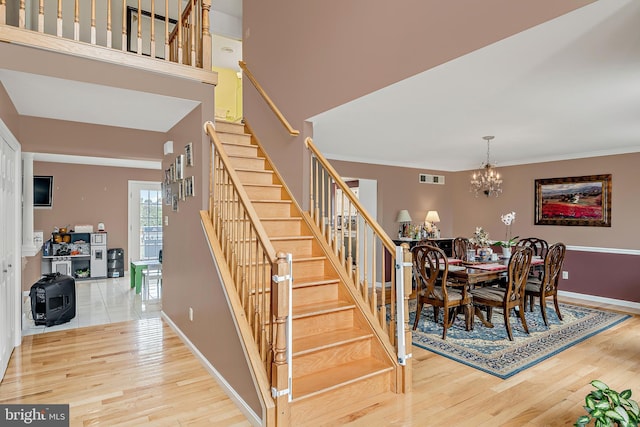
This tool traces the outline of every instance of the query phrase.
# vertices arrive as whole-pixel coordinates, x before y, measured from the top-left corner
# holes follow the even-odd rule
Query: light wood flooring
[[[5,379],[0,386],[0,403],[70,403],[71,425],[247,426],[248,421],[168,326],[159,319],[139,320],[24,337],[22,346],[14,350]],[[500,379],[419,348],[413,347],[414,391],[407,395],[388,394],[383,398],[359,399],[366,409],[346,409],[338,413],[329,410],[323,419],[310,420],[304,425],[317,426],[515,426],[571,426],[581,414],[584,396],[591,390],[590,380],[600,379],[615,389],[631,388],[635,399],[640,401],[640,313],[635,312],[634,317],[506,380]],[[565,298],[565,302],[578,303]]]

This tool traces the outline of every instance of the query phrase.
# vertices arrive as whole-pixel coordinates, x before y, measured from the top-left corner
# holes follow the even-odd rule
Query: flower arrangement
[[[470,237],[469,242],[481,248],[488,248],[491,244],[488,233],[481,227],[476,227],[475,231],[471,238]]]
[[[497,242],[501,247],[508,248],[514,246],[519,236],[511,237],[511,226],[515,218],[516,213],[512,211],[512,212],[502,215],[501,216],[501,220],[506,226],[505,241],[501,242]]]

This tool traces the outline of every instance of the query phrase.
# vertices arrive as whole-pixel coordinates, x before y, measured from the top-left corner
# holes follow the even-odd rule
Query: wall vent
[[[420,174],[419,175],[419,182],[421,183],[432,184],[444,185],[445,183],[445,177],[442,175]]]

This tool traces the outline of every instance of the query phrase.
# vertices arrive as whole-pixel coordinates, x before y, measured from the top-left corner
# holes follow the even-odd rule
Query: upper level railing
[[[411,370],[407,363],[410,356],[411,334],[408,323],[408,307],[409,297],[412,291],[411,280],[411,258],[407,246],[397,247],[376,221],[369,214],[349,187],[326,159],[314,145],[311,138],[306,138],[305,144],[310,152],[309,207],[310,215],[352,279],[355,291],[359,293],[367,304],[369,309],[396,348],[399,362],[405,367],[405,376],[404,387],[407,392],[411,386],[410,376]]]
[[[257,383],[264,396],[270,391],[277,410],[275,417],[277,426],[287,419],[288,410],[291,355],[288,335],[285,331],[290,330],[291,255],[276,253],[266,232],[220,141],[212,123],[207,121],[204,127],[211,140],[210,190],[208,215],[230,272],[232,280],[224,284],[237,298],[231,298],[231,305],[237,318],[246,318],[250,331],[240,330],[244,339],[255,343],[262,366],[254,366],[254,372],[262,368],[266,371],[269,384]],[[255,357],[249,357],[249,363],[257,363]]]
[[[181,1],[164,0],[164,8],[156,10],[156,0],[118,0],[114,1],[92,0],[60,0],[56,2],[41,0],[28,1],[24,0],[9,2],[0,0],[0,26],[6,25],[56,37],[60,39],[71,40],[145,56],[159,60],[177,63],[211,71],[212,58],[209,19],[211,0],[189,0],[183,9]],[[57,48],[51,39],[47,39],[52,49]],[[170,4],[174,5],[174,10],[170,10]],[[118,4],[115,10],[111,4]]]
[[[290,135],[295,136],[300,134],[299,130],[294,129],[287,120],[259,83],[255,78],[249,69],[244,61],[239,61],[239,64],[245,75],[253,85],[279,120],[289,133]]]

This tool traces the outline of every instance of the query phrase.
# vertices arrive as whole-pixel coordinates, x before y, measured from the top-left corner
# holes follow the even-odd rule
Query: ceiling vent
[[[419,175],[419,181],[420,183],[445,185],[445,177],[442,175],[420,174]]]

